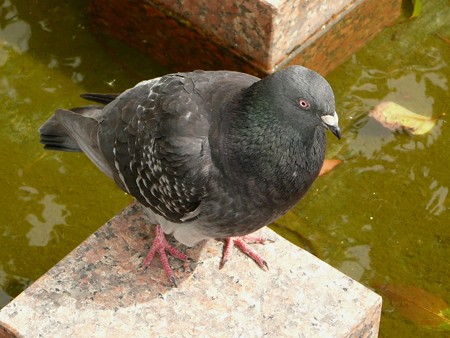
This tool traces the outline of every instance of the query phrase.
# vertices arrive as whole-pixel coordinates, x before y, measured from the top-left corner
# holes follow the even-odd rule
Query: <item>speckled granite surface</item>
[[[269,263],[270,270],[266,272],[258,268],[252,260],[237,251],[222,270],[218,269],[222,244],[216,241],[208,241],[190,249],[180,247],[198,262],[187,264],[174,260],[172,264],[180,284],[178,288],[171,287],[157,260],[145,271],[140,266],[154,235],[154,227],[146,224],[139,207],[130,206],[101,228],[0,312],[0,337],[195,337],[200,336],[239,337],[260,337],[264,335],[271,337],[377,337],[382,298],[305,251],[294,246],[268,229],[262,229],[259,233],[274,238],[276,242],[256,247]]]
[[[249,72],[260,76],[271,72],[276,68],[294,62],[314,69],[324,75],[342,62],[382,29],[401,14],[401,0],[339,0],[333,1],[307,0],[250,0],[236,1],[180,0],[176,1],[168,0],[91,0],[91,15],[94,28],[99,32],[105,32],[118,38],[150,55],[164,65],[174,70],[211,69],[231,69]]]
[[[169,9],[181,18],[202,29],[206,34],[215,36],[221,45],[232,48],[238,48],[242,54],[247,55],[264,64],[276,64],[281,61],[297,47],[300,42],[305,41],[338,13],[342,13],[348,7],[358,1],[352,0],[318,1],[292,0],[265,0],[221,1],[199,0],[152,0],[155,5]]]

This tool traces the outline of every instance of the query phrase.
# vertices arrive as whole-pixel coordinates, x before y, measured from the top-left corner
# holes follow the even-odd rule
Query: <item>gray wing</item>
[[[105,107],[104,117],[99,126],[98,139],[100,147],[114,171],[114,178],[117,183],[140,202],[159,214],[174,222],[180,222],[190,217],[195,217],[195,212],[205,192],[205,186],[208,179],[207,162],[209,161],[208,140],[209,122],[206,115],[201,110],[200,98],[186,91],[185,78],[181,76],[168,76],[144,82],[125,92],[109,105]]]
[[[109,154],[108,159],[117,172],[116,182],[123,183],[127,191],[142,203],[172,222],[182,222],[194,219],[197,215],[199,205],[208,192],[211,177],[217,169],[211,158],[210,144],[211,124],[218,124],[221,112],[230,106],[230,101],[235,93],[255,82],[258,78],[245,74],[234,72],[200,72],[174,74],[143,82],[125,92],[109,105],[104,108],[108,110],[99,128],[99,144],[104,154]]]

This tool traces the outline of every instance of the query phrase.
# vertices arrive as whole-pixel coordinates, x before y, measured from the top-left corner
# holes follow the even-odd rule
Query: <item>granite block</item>
[[[294,64],[301,64],[307,67],[315,69],[320,73],[325,74],[337,67],[352,54],[362,47],[383,28],[392,24],[393,19],[397,18],[401,13],[401,1],[395,0],[360,0],[334,18],[333,27],[325,26],[307,39],[302,45],[297,48],[281,62],[277,66],[282,68]]]
[[[141,263],[153,239],[155,227],[148,224],[139,206],[133,204],[106,224],[9,304],[0,311],[0,337],[198,337],[236,337],[240,336],[251,337],[269,336],[274,337],[377,337],[381,310],[381,297],[303,250],[286,241],[267,228],[261,230],[256,234],[272,238],[274,242],[256,248],[268,262],[270,271],[260,270],[254,262],[236,249],[231,259],[222,270],[218,269],[222,247],[222,242],[212,240],[204,242],[190,249],[174,241],[175,247],[188,253],[196,262],[184,263],[174,259],[171,263],[179,282],[179,288],[171,286],[157,259],[147,270],[142,268]]]
[[[401,0],[339,0],[333,1],[307,0],[252,0],[234,1],[180,0],[176,1],[166,0],[91,0],[90,11],[94,29],[116,37],[148,54],[165,66],[177,71],[197,69],[226,69],[243,71],[262,76],[288,64],[295,63],[302,64],[314,69],[324,75],[346,59],[387,25],[391,24],[401,13]]]

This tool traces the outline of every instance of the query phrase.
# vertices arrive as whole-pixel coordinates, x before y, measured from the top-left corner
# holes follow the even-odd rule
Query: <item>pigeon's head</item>
[[[338,124],[338,116],[335,110],[335,103],[334,94],[330,85],[321,75],[307,68],[300,66],[292,66],[272,74],[261,81],[267,83],[263,86],[269,90],[270,94],[275,100],[274,104],[278,107],[283,107],[283,113],[288,114],[288,118],[293,121],[299,118],[305,123],[313,124],[321,124],[328,129],[340,140],[341,135],[341,131]]]

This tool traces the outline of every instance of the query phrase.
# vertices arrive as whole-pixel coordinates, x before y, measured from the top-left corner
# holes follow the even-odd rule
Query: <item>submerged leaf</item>
[[[438,34],[437,36],[445,42],[445,43],[450,44],[450,37],[443,36]]]
[[[411,16],[410,15],[410,19],[414,18],[420,15],[422,10],[422,1],[420,0],[412,0],[413,4],[413,12]]]
[[[342,162],[342,161],[337,159],[333,159],[329,160],[325,159],[323,163],[322,167],[320,171],[319,176],[321,176],[327,173],[333,169],[336,166]]]
[[[377,288],[379,292],[389,299],[394,307],[404,316],[418,324],[430,329],[441,331],[450,331],[450,307],[442,299],[426,291],[414,286],[396,285],[379,285]]]
[[[408,130],[414,134],[419,135],[427,133],[433,128],[437,121],[437,119],[423,116],[415,113],[394,102],[388,101],[387,102],[383,102],[376,106],[368,115],[371,116],[387,128],[392,129],[390,130],[404,129]]]

